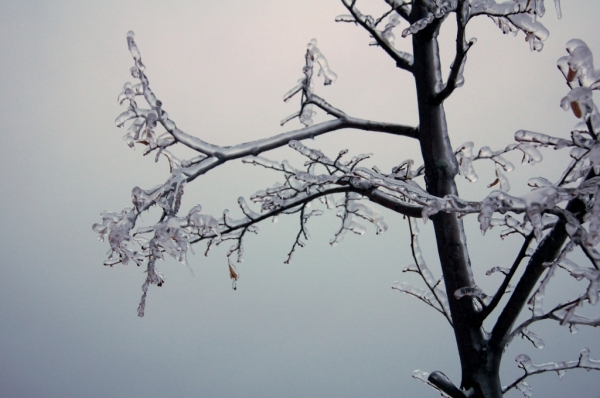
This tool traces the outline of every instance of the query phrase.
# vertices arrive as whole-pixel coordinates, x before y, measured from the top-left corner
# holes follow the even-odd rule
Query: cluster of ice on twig
[[[526,35],[525,39],[530,45],[531,51],[541,51],[543,47],[543,42],[549,35],[548,31],[537,19],[545,14],[544,0],[521,0],[509,1],[498,3],[493,0],[470,0],[469,17],[480,15],[486,15],[490,17],[502,31],[505,34],[511,33],[515,35],[520,31]],[[555,0],[555,6],[558,18],[562,16],[559,0]]]
[[[534,363],[529,356],[522,354],[518,355],[515,359],[519,368],[523,369],[525,373],[513,383],[502,388],[503,394],[515,387],[526,397],[532,396],[533,392],[529,384],[523,380],[529,376],[542,373],[551,372],[556,372],[560,380],[564,376],[567,370],[576,369],[578,368],[588,370],[600,370],[600,360],[595,360],[590,358],[590,350],[586,348],[581,351],[578,360],[567,361],[551,362],[539,364]]]
[[[410,272],[417,273],[426,285],[427,289],[419,288],[407,283],[395,283],[391,288],[415,297],[444,315],[450,324],[452,325],[451,315],[446,292],[439,287],[443,284],[442,278],[435,278],[424,260],[422,251],[418,240],[419,230],[416,220],[409,218],[408,221],[411,234],[411,250],[413,259],[415,263],[403,269],[403,272]]]
[[[304,77],[300,78],[297,85],[283,95],[283,99],[285,103],[297,94],[301,92],[301,109],[298,111],[283,119],[280,123],[282,126],[297,116],[302,124],[309,126],[313,124],[312,118],[316,113],[313,109],[313,105],[307,102],[312,98],[314,90],[313,76],[315,63],[320,67],[316,76],[323,76],[324,80],[324,85],[331,85],[337,78],[337,74],[330,69],[328,62],[317,46],[317,39],[312,39],[308,44],[305,59],[305,65],[303,68]]]

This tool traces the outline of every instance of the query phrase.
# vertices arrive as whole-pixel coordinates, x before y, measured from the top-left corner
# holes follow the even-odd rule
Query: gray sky
[[[134,29],[151,84],[177,126],[210,142],[227,145],[255,139],[299,127],[296,121],[282,129],[278,121],[297,110],[297,102],[284,104],[280,97],[300,79],[306,43],[314,36],[339,79],[332,87],[317,87],[317,92],[336,107],[358,117],[409,124],[417,124],[413,82],[380,49],[368,46],[368,34],[353,25],[334,23],[335,16],[345,13],[340,1],[108,1],[0,1],[0,114],[3,121],[0,177],[3,211],[0,233],[0,397],[125,397],[200,396],[213,397],[438,396],[434,391],[410,377],[413,370],[441,370],[457,383],[460,375],[453,335],[443,318],[416,301],[389,288],[395,280],[410,280],[401,270],[410,264],[407,224],[397,215],[385,213],[390,230],[384,235],[349,236],[334,249],[327,244],[339,225],[333,211],[310,223],[312,238],[307,247],[297,252],[291,265],[282,264],[297,232],[295,217],[261,225],[260,235],[249,238],[237,291],[232,291],[223,248],[203,257],[204,244],[189,258],[195,277],[182,265],[171,260],[160,265],[168,283],[150,289],[145,318],[135,316],[145,275],[138,266],[103,267],[108,244],[98,242],[91,228],[102,210],[118,211],[129,205],[132,187],[148,188],[163,182],[169,171],[164,160],[157,164],[127,147],[113,121],[123,109],[115,102],[133,64],[124,39],[127,31]],[[557,21],[551,0],[544,21],[551,33],[542,53],[531,53],[523,36],[503,36],[488,18],[474,21],[467,35],[479,38],[466,63],[466,84],[447,101],[446,109],[454,147],[468,140],[497,149],[511,142],[514,131],[522,128],[566,136],[577,120],[558,106],[567,89],[555,65],[569,38],[581,38],[598,54],[600,48],[597,24],[600,14],[597,1],[563,1],[563,20]],[[186,189],[185,207],[200,203],[216,216],[225,208],[236,209],[236,198],[272,185],[280,176],[236,163],[213,171]],[[600,358],[597,330],[582,330],[576,336],[553,324],[534,329],[545,338],[548,347],[540,352],[517,340],[506,352],[503,383],[507,384],[520,374],[511,358],[524,351],[536,362],[575,359],[582,347],[590,347],[593,358]],[[408,158],[419,159],[418,147],[399,138],[360,132],[337,132],[307,144],[333,154],[348,146],[352,153],[374,152],[374,163],[384,171]],[[475,223],[467,223],[475,273],[512,262],[517,241],[501,242],[496,233],[482,238]],[[531,379],[535,396],[596,396],[600,386],[597,375],[570,371],[560,382],[554,374]],[[528,176],[556,177],[564,163],[551,156],[536,169],[524,165],[510,178],[517,193]],[[462,194],[475,200],[484,196],[493,171],[482,167],[480,185],[459,184]],[[445,69],[450,63],[454,39],[449,25],[441,37]],[[435,268],[436,258],[427,227],[422,228],[426,261]],[[384,9],[378,0],[358,0],[365,14]],[[278,150],[269,157],[296,159],[290,150]],[[480,283],[491,288],[496,280]]]

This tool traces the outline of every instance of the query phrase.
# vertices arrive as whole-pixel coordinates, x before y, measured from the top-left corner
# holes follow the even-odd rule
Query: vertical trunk
[[[432,218],[444,280],[446,286],[460,360],[462,373],[461,387],[467,389],[473,388],[475,397],[502,397],[498,371],[500,362],[488,354],[487,345],[477,314],[470,299],[466,298],[459,300],[455,299],[454,292],[461,287],[470,286],[473,281],[462,221],[455,214],[439,213]],[[414,74],[418,99],[420,144],[425,166],[425,174],[427,190],[430,194],[440,197],[450,194],[458,195],[454,179],[458,171],[458,165],[449,139],[443,105],[434,100],[440,83],[442,82],[437,39],[439,24],[437,20],[413,36]],[[426,16],[428,12],[417,4],[413,4],[411,20],[415,21]]]

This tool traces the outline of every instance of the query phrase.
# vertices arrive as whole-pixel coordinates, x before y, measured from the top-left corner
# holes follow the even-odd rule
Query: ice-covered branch
[[[593,370],[600,370],[600,360],[595,360],[590,358],[590,350],[586,348],[581,351],[578,360],[553,362],[539,364],[535,364],[530,357],[524,354],[518,355],[515,360],[520,368],[524,370],[524,374],[509,385],[502,388],[503,394],[514,388],[516,388],[523,393],[525,397],[531,396],[531,388],[524,380],[528,377],[538,374],[549,372],[556,372],[559,378],[563,377],[567,370],[576,369],[584,369],[588,371]]]
[[[412,55],[395,49],[394,44],[395,36],[392,31],[396,26],[400,24],[399,13],[392,12],[384,30],[380,31],[376,29],[375,19],[369,15],[364,15],[355,7],[355,1],[342,0],[342,2],[352,15],[340,15],[336,18],[336,22],[348,22],[357,24],[364,28],[371,36],[374,40],[374,44],[380,47],[396,62],[396,66],[407,71],[412,73],[414,60]]]
[[[507,291],[511,280],[514,275],[520,264],[526,256],[528,248],[534,237],[533,233],[530,233],[526,238],[510,269],[506,274],[504,279],[497,291],[492,298],[489,304],[481,311],[479,315],[482,322],[490,315],[497,306],[503,296]]]
[[[309,218],[313,216],[319,216],[324,212],[320,210],[313,210],[307,213],[306,210],[307,205],[302,205],[300,211],[300,225],[298,233],[290,251],[287,258],[284,263],[289,264],[296,249],[296,247],[304,247],[305,243],[301,239],[303,235],[305,240],[309,240],[310,236],[306,227],[306,223]]]
[[[139,79],[140,83],[133,86],[128,82],[119,96],[119,103],[129,102],[129,108],[115,120],[118,127],[123,127],[127,121],[132,121],[125,138],[128,144],[133,147],[137,143],[148,146],[146,153],[157,149],[157,157],[162,154],[168,157],[171,168],[180,168],[189,182],[211,169],[228,161],[251,155],[255,155],[286,145],[292,140],[302,140],[345,128],[352,128],[417,138],[418,134],[417,128],[401,125],[377,122],[351,117],[335,108],[312,92],[312,69],[315,62],[320,68],[319,73],[325,75],[325,85],[330,83],[337,77],[329,68],[326,60],[318,49],[314,40],[309,43],[306,57],[305,77],[298,86],[287,93],[284,99],[287,100],[299,91],[303,93],[302,110],[296,114],[306,126],[305,128],[250,142],[231,146],[218,146],[186,133],[177,127],[164,110],[162,104],[151,90],[139,50],[134,40],[133,32],[128,32],[128,44],[136,65],[130,70],[133,77]],[[178,160],[165,149],[176,143],[180,143],[202,154],[196,158],[188,160]],[[313,125],[310,116],[314,112],[308,108],[314,104],[337,119]],[[135,99],[141,95],[150,106],[150,109],[141,109]],[[162,125],[167,132],[161,136],[156,138],[155,128],[158,124]]]
[[[546,269],[544,264],[554,262],[558,256],[568,237],[567,228],[567,223],[561,218],[540,243],[531,257],[522,277],[517,284],[507,303],[498,318],[492,330],[491,339],[491,344],[498,350],[503,350],[506,345],[510,340],[510,331],[522,309],[525,305],[534,289],[537,282]],[[569,201],[565,210],[582,217],[585,211],[585,205],[580,199],[576,198]]]
[[[219,234],[216,232],[211,233],[199,234],[194,238],[190,240],[190,245],[203,240],[211,240],[216,238],[221,239],[218,235],[227,235],[239,230],[242,230],[283,213],[288,210],[293,209],[325,196],[340,193],[345,193],[353,189],[347,186],[328,187],[327,188],[307,194],[301,194],[278,205],[266,211],[259,213],[244,211],[246,217],[239,220],[230,219],[226,213],[223,218],[228,220],[220,223]],[[240,206],[246,206],[245,203]],[[240,197],[240,201],[244,200]]]
[[[442,278],[436,279],[433,275],[423,259],[422,252],[420,247],[418,238],[419,230],[416,221],[409,217],[408,222],[411,235],[411,252],[415,264],[404,269],[403,272],[414,272],[420,275],[427,287],[428,291],[424,291],[405,284],[399,285],[394,287],[395,289],[417,297],[443,314],[452,327],[452,323],[448,301],[446,293],[438,287],[442,282]]]
[[[472,388],[466,391],[457,388],[445,374],[439,371],[436,371],[429,373],[418,369],[412,372],[412,377],[428,385],[438,391],[442,397],[457,398],[467,398],[471,396],[473,392]]]
[[[441,103],[451,95],[455,89],[461,87],[464,83],[464,78],[463,73],[467,57],[467,53],[472,46],[476,43],[476,38],[471,38],[468,43],[465,38],[465,31],[468,20],[468,2],[463,0],[464,1],[458,1],[456,15],[457,26],[455,58],[450,67],[450,72],[445,85],[436,96],[434,100],[438,103]]]
[[[543,42],[549,35],[548,31],[537,19],[544,16],[545,12],[544,1],[521,0],[507,1],[499,3],[493,0],[469,0],[470,6],[468,13],[468,19],[478,15],[485,15],[489,17],[494,21],[504,34],[511,33],[515,34],[521,31],[526,35],[526,41],[529,42],[531,51],[541,51],[543,47]],[[555,0],[557,3],[557,14],[560,19],[561,16],[559,0]]]
[[[342,129],[349,128],[380,132],[416,138],[418,134],[417,128],[396,124],[376,122],[346,116],[335,120],[328,121],[271,137],[233,146],[223,147],[209,144],[195,137],[187,135],[178,129],[173,130],[173,134],[179,141],[188,143],[191,147],[208,156],[206,160],[190,166],[183,170],[190,181],[219,165],[228,161],[262,153],[274,149],[287,145],[291,141],[299,141],[315,137],[323,134]],[[317,103],[317,99],[312,99]]]
[[[576,313],[576,309],[583,306],[586,301],[594,305],[600,300],[600,271],[594,268],[582,267],[573,262],[567,258],[567,254],[571,252],[575,245],[575,241],[571,240],[561,252],[556,260],[551,263],[545,264],[548,270],[537,289],[528,302],[533,316],[514,329],[509,338],[508,341],[512,340],[516,335],[520,333],[532,323],[547,319],[556,320],[562,325],[568,324],[572,328],[577,325],[600,326],[600,316],[596,319],[590,319]],[[545,291],[550,281],[555,275],[557,268],[562,268],[568,272],[570,276],[579,281],[583,280],[588,282],[588,286],[585,292],[578,297],[557,305],[548,312],[543,312],[543,305],[545,297]]]
[[[390,13],[394,11],[398,13],[404,20],[409,21],[410,14],[412,5],[412,0],[384,0],[391,8]],[[380,20],[384,19],[382,17]]]
[[[470,395],[468,392],[464,392],[455,386],[445,374],[439,371],[434,371],[428,376],[427,380],[434,386],[452,398],[466,398]]]

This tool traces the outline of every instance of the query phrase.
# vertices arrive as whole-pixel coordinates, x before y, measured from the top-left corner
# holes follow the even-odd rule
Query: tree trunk
[[[432,217],[438,251],[448,298],[461,365],[462,374],[461,387],[467,389],[474,388],[474,397],[498,398],[502,396],[499,375],[499,361],[488,355],[487,342],[483,334],[478,316],[471,299],[465,298],[458,300],[453,295],[457,289],[471,285],[473,281],[465,236],[462,221],[456,215],[441,212]],[[450,194],[458,195],[454,179],[458,173],[458,166],[449,138],[443,105],[434,99],[442,82],[437,37],[440,24],[440,20],[435,20],[428,27],[413,35],[414,74],[418,101],[420,144],[425,167],[426,188],[430,194],[440,197]],[[416,21],[426,16],[428,11],[414,3],[410,21]]]

